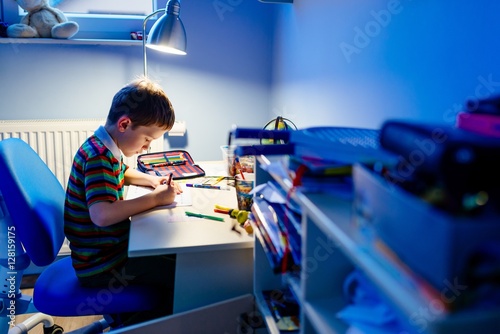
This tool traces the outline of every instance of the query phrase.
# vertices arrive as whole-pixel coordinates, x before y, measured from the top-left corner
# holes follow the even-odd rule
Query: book
[[[298,332],[300,329],[300,306],[295,297],[289,288],[284,288],[282,289],[266,290],[262,291],[263,296],[270,311],[280,332]]]
[[[255,221],[259,230],[262,230],[262,234],[266,237],[266,241],[270,244],[271,247],[280,258],[284,255],[284,251],[285,245],[283,241],[281,232],[275,220],[274,212],[271,212],[265,201],[260,199],[256,198],[252,207],[252,211],[255,217]]]
[[[261,223],[256,218],[253,222],[256,228],[255,236],[259,241],[263,248],[265,254],[274,272],[277,272],[281,265],[281,260],[279,256],[278,256],[274,247],[267,236],[264,228],[263,230]]]
[[[288,242],[288,246],[291,252],[292,257],[295,265],[298,268],[301,262],[301,230],[300,217],[290,210],[287,210],[285,206],[281,204],[272,203],[268,204],[273,208],[276,214],[277,218],[278,226],[281,232],[286,235]]]
[[[284,230],[284,225],[281,219],[282,212],[276,212],[274,208],[275,204],[271,204],[261,198],[256,198],[252,207],[252,211],[254,218],[254,222],[259,232],[257,235],[263,246],[272,268],[275,273],[281,273],[289,271],[297,271],[300,267],[300,235],[298,238]]]

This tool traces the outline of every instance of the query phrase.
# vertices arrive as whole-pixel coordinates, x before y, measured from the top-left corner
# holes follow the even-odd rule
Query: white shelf
[[[255,293],[255,302],[265,322],[267,327],[270,334],[276,334],[280,333],[280,332],[269,309],[262,293]]]
[[[334,299],[330,298],[318,299],[313,303],[306,301],[302,304],[303,311],[313,325],[313,326],[317,333],[326,334],[330,333],[333,334],[344,333],[348,328],[346,324],[335,316],[336,312],[345,305],[345,300],[341,297]]]
[[[0,44],[42,44],[65,45],[99,45],[122,46],[133,46],[142,47],[142,40],[128,40],[106,39],[66,39],[44,38],[0,38]]]
[[[442,292],[431,288],[402,265],[394,262],[375,249],[373,244],[369,243],[352,218],[353,209],[351,200],[343,199],[330,193],[305,193],[294,191],[291,198],[302,208],[302,258],[300,279],[273,274],[269,266],[261,262],[268,261],[261,246],[255,247],[261,254],[255,257],[255,266],[254,291],[256,295],[265,290],[276,288],[286,283],[297,296],[301,309],[301,333],[322,333],[342,334],[348,331],[349,326],[336,316],[348,303],[344,295],[343,286],[347,275],[357,268],[368,278],[378,291],[381,297],[394,311],[408,333],[441,334],[447,333],[460,334],[480,332],[485,333],[497,333],[500,326],[500,311],[463,311],[451,313],[443,309]],[[289,191],[292,185],[291,179],[277,175],[281,173],[268,173],[256,167],[258,181],[273,179],[285,192]],[[260,166],[267,166],[280,159],[273,157],[272,162],[261,155],[257,160]],[[265,320],[271,333],[278,333],[271,316]]]

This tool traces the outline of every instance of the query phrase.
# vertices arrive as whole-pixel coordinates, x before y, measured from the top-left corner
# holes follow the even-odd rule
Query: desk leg
[[[230,250],[186,253],[181,253],[177,254],[176,263],[174,301],[174,313],[178,313],[217,302],[247,294],[253,294],[253,248],[247,248],[245,249],[234,249]]]

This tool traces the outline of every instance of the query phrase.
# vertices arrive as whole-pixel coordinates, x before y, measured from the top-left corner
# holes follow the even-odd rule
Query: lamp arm
[[[144,72],[144,76],[147,77],[147,65],[146,46],[146,24],[149,19],[153,16],[160,13],[161,12],[165,12],[165,11],[164,7],[163,9],[159,9],[145,17],[144,21],[143,22],[143,34],[142,38],[143,50],[143,60]]]

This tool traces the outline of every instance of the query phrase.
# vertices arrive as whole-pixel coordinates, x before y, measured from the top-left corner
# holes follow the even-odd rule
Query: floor
[[[83,327],[101,319],[102,319],[102,316],[87,316],[85,317],[54,317],[54,322],[63,328],[65,333],[71,332],[72,331]],[[29,334],[43,334],[43,325],[39,324],[29,331]],[[34,314],[25,314],[23,315],[17,315],[15,319],[15,323],[18,324],[24,321]],[[33,288],[23,288],[21,293],[28,295],[32,295]]]

